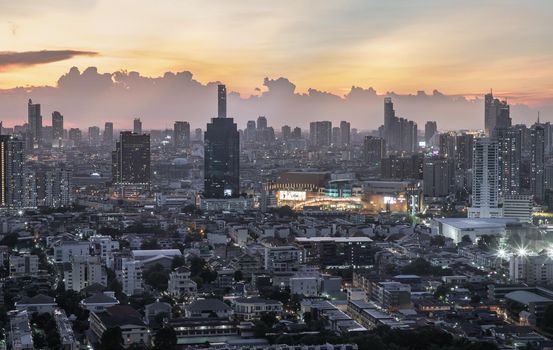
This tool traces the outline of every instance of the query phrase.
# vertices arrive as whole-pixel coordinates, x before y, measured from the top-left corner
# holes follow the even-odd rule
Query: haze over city
[[[142,117],[146,128],[164,123],[169,126],[175,119],[184,118],[199,126],[216,113],[208,100],[217,82],[226,83],[229,91],[229,112],[241,125],[260,114],[269,116],[277,126],[301,120],[302,127],[317,119],[337,120],[347,117],[359,129],[377,129],[381,118],[381,98],[389,92],[396,92],[398,114],[422,123],[427,119],[437,120],[444,129],[481,127],[482,95],[492,89],[495,95],[510,101],[514,123],[535,121],[539,109],[543,119],[553,118],[553,69],[549,63],[553,54],[549,15],[553,9],[550,1],[532,1],[532,7],[518,1],[466,1],[452,4],[441,1],[419,1],[370,2],[364,1],[326,2],[313,6],[309,1],[287,1],[256,3],[249,1],[219,2],[215,1],[147,2],[92,0],[74,2],[61,0],[35,1],[1,1],[0,70],[0,117],[6,125],[15,124],[25,119],[24,101],[31,97],[40,102],[47,114],[59,109],[66,116],[68,125],[83,126],[103,118],[114,120],[116,127],[129,127],[130,117]],[[417,95],[421,89],[433,97]]]

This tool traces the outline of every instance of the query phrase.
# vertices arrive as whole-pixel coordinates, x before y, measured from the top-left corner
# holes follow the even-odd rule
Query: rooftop
[[[506,298],[522,304],[526,305],[530,303],[546,303],[548,302],[553,303],[553,299],[547,298],[528,291],[524,291],[520,290],[522,291],[517,291],[511,292],[505,295]]]
[[[452,226],[458,229],[490,228],[497,228],[499,227],[504,228],[507,224],[512,223],[517,223],[519,219],[511,218],[436,218],[434,220],[442,224]]]

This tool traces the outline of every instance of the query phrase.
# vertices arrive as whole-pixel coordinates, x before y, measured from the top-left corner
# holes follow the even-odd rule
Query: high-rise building
[[[472,181],[472,201],[471,206],[468,211],[468,216],[472,218],[482,218],[501,217],[502,213],[499,207],[499,188],[498,184],[499,180],[498,167],[498,143],[488,138],[482,138],[474,140],[473,164],[472,168],[473,172]]]
[[[113,144],[114,132],[113,127],[113,123],[111,122],[106,122],[104,127],[103,138],[103,145],[106,146],[111,147]]]
[[[262,130],[267,128],[268,126],[267,118],[264,116],[259,116],[257,119],[257,130]]]
[[[351,126],[349,122],[345,121],[341,121],[340,126],[340,137],[339,144],[342,146],[349,146],[350,144],[351,132],[350,130]]]
[[[37,148],[41,146],[42,140],[42,127],[41,104],[34,104],[30,98],[28,104],[28,128],[30,140],[30,146],[32,143],[32,148]]]
[[[512,128],[495,128],[492,134],[498,145],[499,188],[499,195],[502,197],[506,195],[515,195],[520,194],[520,183],[521,177],[520,173],[521,163],[521,139],[519,130]]]
[[[454,159],[456,152],[456,135],[453,133],[443,133],[439,135],[439,153],[441,157],[444,157]]]
[[[311,145],[314,147],[325,147],[330,146],[332,139],[332,123],[329,121],[319,121],[315,122],[311,122],[310,125],[310,136],[309,134]]]
[[[418,135],[417,126],[415,122],[402,118],[396,117],[393,103],[390,97],[386,97],[384,100],[384,125],[382,131],[383,137],[386,141],[386,144],[389,151],[394,151],[402,153],[412,153],[416,151],[418,144],[417,133]]]
[[[19,208],[24,206],[23,196],[24,188],[24,145],[23,141],[19,140],[8,135],[0,135],[0,207],[10,207]]]
[[[142,123],[140,119],[141,118],[135,118],[133,122],[133,133],[138,134],[142,134]]]
[[[284,140],[288,140],[291,136],[291,127],[287,125],[283,125],[281,129],[282,139]]]
[[[531,167],[530,176],[531,181],[530,182],[531,193],[536,201],[543,201],[545,193],[545,172],[544,174],[545,158],[544,154],[545,148],[545,142],[544,129],[541,125],[537,124],[531,128],[530,139],[531,137],[530,163]]]
[[[423,179],[423,191],[425,196],[432,197],[444,197],[451,193],[454,182],[454,165],[452,159],[444,158],[428,158],[424,160]]]
[[[532,221],[533,199],[531,195],[520,195],[503,195],[503,217],[510,218],[515,218],[522,222],[526,222],[531,223]]]
[[[120,133],[120,139],[116,143],[116,148],[112,155],[112,168],[113,182],[118,186],[124,190],[124,187],[144,189],[148,189],[150,184],[151,159],[150,156],[150,135],[146,134],[137,134],[126,131]]]
[[[437,125],[436,121],[427,121],[425,125],[425,142],[427,146],[429,145],[432,138],[437,132]]]
[[[296,127],[293,129],[292,136],[293,138],[300,139],[302,136],[302,131],[300,127]]]
[[[175,148],[188,148],[190,145],[190,124],[185,121],[176,121],[174,124],[174,133],[173,137],[174,143]]]
[[[363,157],[366,164],[373,165],[379,165],[382,159],[386,153],[386,149],[385,140],[381,138],[377,137],[369,136],[364,137],[363,153]]]
[[[341,144],[341,132],[340,127],[333,127],[332,130],[331,141],[332,145],[336,146],[340,146]]]
[[[80,129],[78,128],[71,128],[68,133],[68,137],[77,147],[82,141],[82,133]]]
[[[61,147],[62,141],[64,137],[64,120],[63,116],[60,112],[56,111],[55,110],[52,114],[52,126],[53,142],[53,146],[57,147]]]
[[[511,126],[512,122],[510,116],[510,108],[506,101],[502,101],[493,97],[493,95],[490,91],[490,93],[485,95],[484,104],[485,102],[485,130],[487,134],[491,136],[493,131],[496,127],[507,128]]]
[[[410,156],[403,156],[391,155],[381,159],[381,178],[386,179],[396,179],[400,180],[413,179],[423,179],[423,174],[424,156],[421,154],[415,154]]]
[[[227,116],[227,97],[226,86],[222,84],[218,84],[218,118],[226,118]]]
[[[256,123],[253,119],[247,122],[246,130],[245,128],[244,133],[244,141],[248,143],[251,143],[256,141],[257,137],[257,132]]]
[[[226,89],[224,85],[219,85],[218,96],[218,104],[219,114],[218,118],[212,118],[211,123],[207,123],[207,129],[204,135],[204,196],[207,198],[229,198],[238,197],[240,193],[240,139],[237,127],[232,118],[226,118]]]
[[[92,126],[88,128],[88,135],[89,145],[92,146],[98,146],[100,143],[100,128],[96,126]]]

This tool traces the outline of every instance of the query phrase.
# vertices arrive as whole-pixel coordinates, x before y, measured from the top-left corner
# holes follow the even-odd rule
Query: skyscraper
[[[423,177],[423,187],[424,195],[430,197],[444,197],[451,193],[451,190],[454,183],[453,173],[454,171],[453,160],[446,158],[428,158],[424,160]]]
[[[30,98],[28,104],[28,125],[30,140],[30,146],[32,143],[32,148],[37,148],[41,146],[42,140],[42,127],[41,104],[34,104]]]
[[[403,153],[413,153],[417,148],[418,143],[417,134],[417,124],[414,122],[404,118],[399,118],[396,116],[393,103],[390,97],[386,97],[384,100],[384,125],[382,129],[382,137],[385,139],[388,150]]]
[[[133,133],[138,134],[142,134],[142,123],[140,119],[141,118],[135,118],[133,122]]]
[[[519,130],[512,128],[497,128],[493,132],[494,140],[496,140],[498,145],[499,188],[499,194],[502,198],[506,195],[515,195],[520,194],[520,184],[521,176],[520,172],[521,164],[521,135]]]
[[[474,140],[472,191],[472,201],[471,206],[468,210],[468,216],[472,218],[482,218],[501,217],[501,208],[499,208],[499,196],[498,183],[499,179],[498,170],[498,143],[487,138],[483,138]]]
[[[229,198],[238,197],[240,193],[240,139],[237,127],[232,118],[226,118],[226,89],[224,85],[219,85],[218,94],[218,107],[219,113],[218,118],[212,118],[211,123],[207,123],[207,129],[204,135],[204,196],[207,198]]]
[[[437,132],[437,125],[436,121],[427,121],[425,125],[425,142],[427,147],[429,145],[432,138]]]
[[[377,137],[369,136],[364,137],[363,154],[364,162],[372,166],[379,165],[382,159],[386,153],[386,149],[385,140],[381,138]]]
[[[92,146],[98,146],[100,143],[100,128],[96,126],[91,126],[90,128],[89,126],[88,133],[89,145]]]
[[[281,129],[282,139],[287,140],[291,137],[291,127],[287,125],[283,125]]]
[[[52,126],[53,142],[56,147],[61,147],[61,141],[63,140],[64,130],[64,119],[60,112],[56,111],[55,110],[52,114]]]
[[[116,144],[116,148],[112,155],[112,168],[113,182],[117,185],[121,187],[148,189],[150,184],[151,159],[150,156],[150,135],[144,134],[137,134],[126,131],[120,133],[120,139]]]
[[[23,196],[24,186],[24,162],[25,158],[24,153],[24,142],[8,135],[0,135],[0,206],[7,207],[20,208],[24,206]]]
[[[544,155],[545,145],[544,129],[541,125],[537,124],[531,128],[530,135],[531,141],[530,160],[531,168],[530,177],[531,193],[534,197],[534,199],[540,202],[543,201],[545,193],[545,183],[544,185],[545,177],[544,169],[545,157]]]
[[[103,135],[103,142],[104,146],[106,146],[111,147],[113,143],[114,132],[113,129],[113,123],[111,122],[106,122],[105,125]]]
[[[340,126],[340,137],[339,144],[342,146],[349,146],[350,144],[350,139],[351,135],[350,128],[351,126],[349,122],[345,121],[341,121]]]
[[[506,128],[511,126],[512,124],[510,116],[510,108],[506,101],[501,101],[498,99],[494,98],[491,92],[485,95],[485,130],[486,134],[491,136],[493,131],[497,127]]]
[[[329,121],[319,121],[315,122],[311,122],[310,125],[310,136],[309,134],[311,145],[314,147],[325,147],[330,146],[332,139],[332,123]]]
[[[190,144],[190,124],[185,121],[176,121],[174,124],[174,136],[173,134],[174,144],[175,148],[188,148]]]
[[[456,135],[453,133],[449,132],[447,133],[443,133],[439,135],[439,150],[440,156],[448,158],[455,159],[454,158],[456,151]]]
[[[227,116],[227,107],[226,98],[227,100],[226,86],[222,84],[218,85],[218,118],[226,118]]]

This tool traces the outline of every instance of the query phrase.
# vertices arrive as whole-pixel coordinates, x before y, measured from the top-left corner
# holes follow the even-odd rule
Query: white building
[[[532,255],[528,256],[513,256],[511,257],[509,269],[511,281],[518,283],[525,283],[529,285],[548,285],[553,283],[553,260],[547,255]]]
[[[305,296],[320,296],[324,294],[330,295],[335,294],[340,292],[342,279],[341,277],[323,274],[316,272],[299,272],[289,279],[289,286],[291,294],[297,294]]]
[[[110,236],[100,235],[94,235],[89,238],[90,241],[96,244],[99,248],[99,253],[103,261],[107,260],[108,256],[111,252],[119,250],[119,243],[117,240],[113,240]]]
[[[20,311],[14,311],[9,312],[10,321],[9,336],[11,347],[11,349],[16,350],[20,350],[35,349],[33,342],[32,331],[29,320],[29,314],[26,310]]]
[[[504,195],[503,198],[503,216],[507,218],[515,218],[522,222],[532,222],[533,198],[531,195]]]
[[[455,243],[459,243],[465,235],[469,237],[474,244],[478,237],[484,235],[505,236],[507,223],[517,223],[519,220],[512,218],[437,218],[433,220],[432,226],[437,229],[437,233],[453,240]]]
[[[103,286],[107,286],[107,272],[100,259],[100,256],[78,256],[76,255],[71,257],[71,262],[64,265],[64,281],[66,290],[72,290],[78,292],[87,287],[94,284],[98,284]]]
[[[274,246],[264,245],[264,266],[265,270],[273,272],[281,272],[297,270],[299,266],[303,261],[303,251],[297,247],[293,246]]]
[[[121,258],[120,262],[118,263],[115,271],[117,280],[121,283],[123,293],[129,296],[140,294],[144,291],[143,283],[142,270],[142,265],[140,261],[135,260],[131,258]]]
[[[54,250],[54,259],[56,263],[69,263],[72,256],[76,255],[79,256],[89,256],[91,248],[91,242],[85,241],[64,240],[55,243],[53,248]]]
[[[119,303],[115,296],[115,292],[110,291],[106,291],[106,292],[94,294],[80,301],[79,306],[86,310],[93,312],[98,312],[103,311],[112,306],[120,304]]]
[[[67,350],[78,350],[80,345],[79,341],[75,337],[72,327],[72,325],[68,319],[64,310],[62,309],[55,309],[54,312],[54,317],[59,336],[62,349]]]
[[[493,218],[502,216],[502,210],[499,206],[499,176],[498,153],[498,143],[486,138],[474,139],[472,177],[472,201],[471,206],[468,210],[468,218]]]
[[[13,255],[9,257],[9,266],[10,276],[14,277],[21,276],[35,276],[38,274],[39,266],[39,260],[38,256],[26,254],[26,255],[17,256]]]
[[[190,279],[190,271],[184,267],[180,267],[170,273],[168,283],[168,292],[172,295],[176,296],[181,295],[195,296],[197,293],[197,283]]]
[[[277,316],[281,314],[283,310],[283,306],[281,302],[274,300],[259,298],[238,298],[233,301],[233,305],[235,316],[240,320],[247,321],[259,319],[263,313],[267,313],[271,312],[276,314]]]

